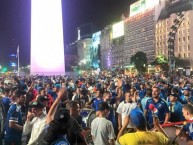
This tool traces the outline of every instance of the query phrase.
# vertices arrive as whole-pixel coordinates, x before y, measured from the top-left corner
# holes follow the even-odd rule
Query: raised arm
[[[170,138],[168,136],[159,123],[159,119],[158,118],[154,116],[153,119],[154,127],[155,127],[157,131],[162,132],[160,133],[164,134],[165,137]]]
[[[47,115],[46,122],[46,124],[49,124],[54,118],[55,113],[59,104],[62,99],[63,98],[67,97],[67,93],[66,88],[61,88],[59,92],[58,91],[58,96],[52,105]]]
[[[126,116],[124,120],[124,123],[117,136],[117,140],[119,143],[119,138],[124,134],[125,130],[127,127],[129,123],[129,116]]]

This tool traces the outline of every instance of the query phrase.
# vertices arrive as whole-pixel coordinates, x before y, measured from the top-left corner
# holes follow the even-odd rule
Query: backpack
[[[67,141],[66,137],[61,137],[59,138],[50,144],[51,145],[69,145],[71,144]]]

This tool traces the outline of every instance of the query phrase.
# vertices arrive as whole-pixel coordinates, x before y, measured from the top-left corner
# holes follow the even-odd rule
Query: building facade
[[[112,52],[111,54],[112,48],[112,41],[111,36],[112,30],[111,26],[108,26],[104,28],[101,32],[101,41],[100,45],[101,51],[100,50],[101,55],[100,53],[101,57],[101,67],[104,71],[104,69],[110,70],[108,69],[112,69]]]
[[[68,72],[73,71],[73,69],[76,65],[77,67],[79,62],[78,51],[77,42],[74,42],[70,44],[65,46],[65,63],[66,61],[65,66],[65,67],[66,70],[64,71]]]
[[[136,14],[130,14],[130,16],[124,20],[124,29],[125,33],[124,38],[124,64],[125,66],[130,65],[130,58],[135,54],[140,51],[145,52],[148,60],[148,63],[150,63],[155,60],[155,32],[155,24],[159,17],[161,10],[165,5],[165,1],[161,0],[159,1],[155,1],[154,5],[153,7],[145,8],[144,9],[144,10]],[[141,3],[146,1],[143,1],[141,0]],[[130,9],[132,9],[131,6]]]
[[[79,60],[79,64],[82,69],[90,68],[90,51],[92,44],[92,38],[85,38],[77,41],[78,52]]]
[[[114,39],[112,43],[113,43],[112,45],[112,49],[111,54],[112,60],[111,64],[112,62],[112,67],[118,69],[120,69],[124,68],[124,46],[125,48],[124,43],[124,37],[119,37],[121,38]]]
[[[190,67],[192,71],[193,67],[193,60],[191,56],[193,55],[193,18],[193,11],[191,7],[191,5],[187,0],[187,3],[175,2],[173,6],[172,5],[166,9],[164,10],[168,12],[168,17],[166,14],[165,16],[161,14],[159,21],[156,23],[155,38],[155,52],[156,56],[161,55],[168,57],[168,45],[169,33],[171,32],[171,28],[174,24],[174,20],[178,18],[177,13],[182,12],[183,16],[183,20],[178,29],[175,36],[174,49],[174,51],[175,57],[186,60],[187,60],[191,63],[186,66],[183,67]],[[173,13],[169,13],[170,10]],[[177,7],[178,9],[175,8]]]

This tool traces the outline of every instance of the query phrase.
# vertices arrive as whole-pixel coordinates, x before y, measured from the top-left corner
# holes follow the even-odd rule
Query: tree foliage
[[[130,60],[131,64],[134,64],[135,67],[139,73],[142,73],[146,71],[147,65],[147,58],[145,53],[140,51],[138,52],[134,55],[132,56]]]
[[[169,69],[168,63],[168,59],[163,55],[160,55],[156,57],[152,64],[152,65],[156,65],[160,66],[161,70],[164,71],[168,71]]]

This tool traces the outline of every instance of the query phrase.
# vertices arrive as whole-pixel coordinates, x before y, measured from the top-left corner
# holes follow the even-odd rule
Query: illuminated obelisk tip
[[[62,12],[62,5],[61,0],[31,0],[31,65],[30,70],[32,75],[36,74],[43,75],[64,75],[65,73],[64,49],[63,29]]]

